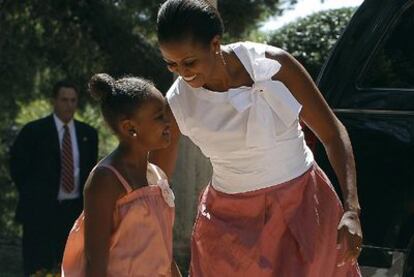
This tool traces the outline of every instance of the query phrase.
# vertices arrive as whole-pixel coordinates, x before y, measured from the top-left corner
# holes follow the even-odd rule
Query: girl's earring
[[[134,129],[130,129],[132,130],[129,130],[130,135],[134,137],[137,137],[137,131]]]

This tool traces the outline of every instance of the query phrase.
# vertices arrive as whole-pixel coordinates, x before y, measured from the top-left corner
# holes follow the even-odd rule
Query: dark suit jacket
[[[16,219],[18,222],[37,221],[38,225],[41,221],[47,222],[47,218],[53,211],[56,204],[60,183],[60,151],[58,134],[54,120],[53,115],[48,116],[31,122],[24,126],[15,141],[11,149],[10,158],[10,168],[11,176],[19,192],[19,200],[16,212]],[[91,170],[97,162],[98,148],[98,138],[96,130],[90,126],[84,123],[75,120],[75,124],[79,153],[80,181],[80,186],[81,198],[83,195],[83,188],[86,180]]]

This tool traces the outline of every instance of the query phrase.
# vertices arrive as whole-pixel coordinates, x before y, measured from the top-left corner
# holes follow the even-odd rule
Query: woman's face
[[[164,43],[160,45],[160,50],[169,70],[174,73],[178,74],[180,76],[191,86],[195,88],[201,87],[208,83],[214,73],[214,69],[218,61],[220,61],[216,53],[220,48],[220,44],[215,39],[207,46],[189,39],[186,40]]]

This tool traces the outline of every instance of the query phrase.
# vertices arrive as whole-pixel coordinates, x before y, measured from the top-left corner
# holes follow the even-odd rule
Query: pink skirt
[[[315,164],[304,174],[288,182],[267,188],[244,193],[228,194],[217,191],[211,186],[207,186],[201,197],[197,217],[192,236],[190,275],[194,277],[256,276],[299,277],[350,277],[361,276],[358,265],[350,263],[340,267],[336,266],[345,248],[336,249],[337,227],[343,212],[340,201],[328,179],[321,169]]]

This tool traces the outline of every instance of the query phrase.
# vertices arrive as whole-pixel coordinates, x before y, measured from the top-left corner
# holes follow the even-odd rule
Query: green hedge
[[[338,9],[318,12],[309,16],[288,24],[269,34],[267,40],[268,44],[276,46],[285,50],[292,54],[298,61],[302,63],[315,80],[324,62],[328,56],[330,50],[340,36],[350,19],[356,8],[343,8]]]

